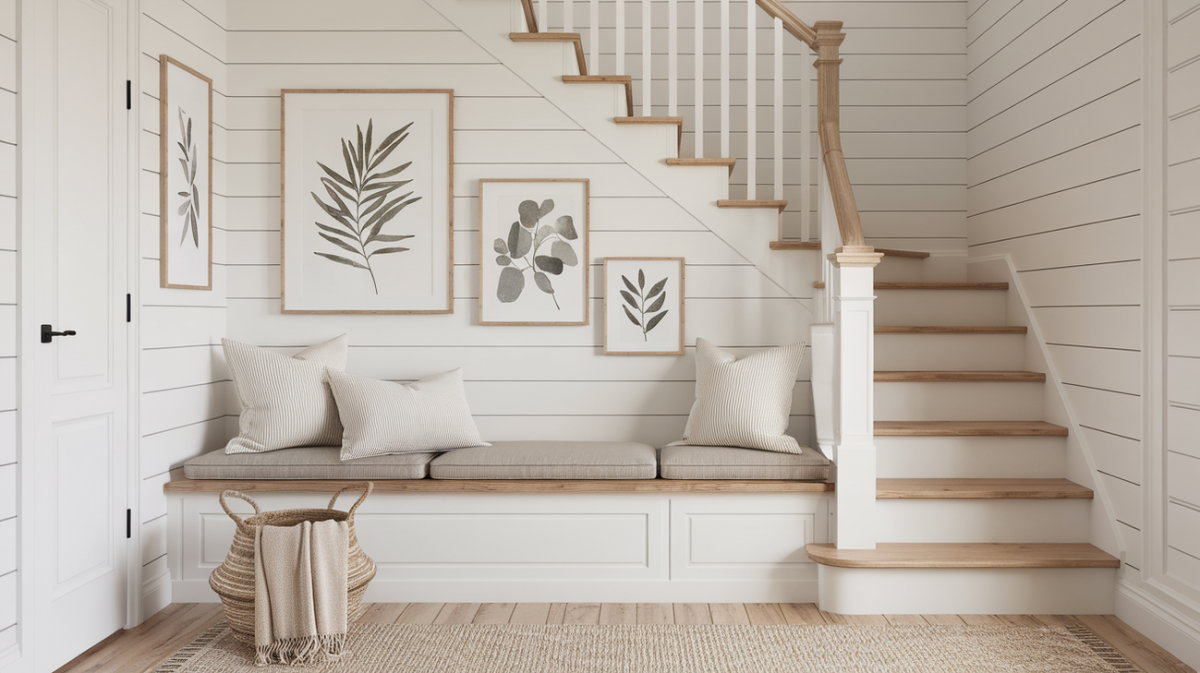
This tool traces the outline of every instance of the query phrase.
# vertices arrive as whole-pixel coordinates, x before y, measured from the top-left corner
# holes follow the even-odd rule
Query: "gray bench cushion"
[[[752,449],[714,446],[680,445],[664,447],[661,452],[661,476],[665,479],[681,479],[714,480],[718,479],[811,480],[822,481],[828,479],[830,472],[830,461],[817,450],[801,445],[801,454],[794,454]]]
[[[424,479],[428,473],[428,465],[437,453],[421,453],[377,456],[347,461],[340,460],[341,447],[300,447],[263,453],[225,454],[223,450],[213,451],[188,461],[184,467],[184,476],[190,479],[256,479],[273,480],[294,479],[377,480],[400,479]]]
[[[477,447],[458,449],[444,454],[435,459],[430,466],[430,475],[435,479],[549,479],[568,480],[591,479],[655,479],[657,470],[655,450],[650,445],[621,442],[536,441],[494,441],[490,447]]]

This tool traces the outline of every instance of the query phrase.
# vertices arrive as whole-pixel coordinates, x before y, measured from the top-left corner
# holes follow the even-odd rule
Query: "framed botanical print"
[[[164,288],[212,290],[212,277],[212,80],[167,55],[160,55],[160,286]]]
[[[482,179],[480,185],[481,260],[480,325],[589,325],[589,181],[585,179]]]
[[[683,258],[604,258],[604,287],[605,336],[604,351],[606,355],[657,355],[680,354],[684,353],[684,302],[685,266]]]
[[[453,311],[453,92],[448,90],[283,90],[281,107],[282,313],[449,313]]]

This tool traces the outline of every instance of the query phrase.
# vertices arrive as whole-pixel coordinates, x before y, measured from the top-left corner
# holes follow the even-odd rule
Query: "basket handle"
[[[223,509],[237,525],[239,528],[244,528],[246,524],[242,518],[241,518],[231,510],[226,501],[226,497],[233,497],[241,499],[250,504],[254,509],[256,515],[261,514],[261,511],[257,503],[250,497],[240,492],[232,490],[227,490],[220,493],[219,500]]]
[[[357,509],[373,491],[373,482],[366,482],[365,485],[348,486],[336,492],[330,501],[327,509],[332,510],[339,496],[347,492],[363,490],[363,494],[360,497],[351,507],[348,512],[348,521],[353,521],[354,515]]]

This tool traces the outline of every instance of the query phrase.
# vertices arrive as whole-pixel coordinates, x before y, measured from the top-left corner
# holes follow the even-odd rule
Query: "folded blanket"
[[[285,663],[290,665],[337,660],[346,649],[349,527],[345,521],[306,522],[293,526],[258,526],[255,540],[255,664]]]

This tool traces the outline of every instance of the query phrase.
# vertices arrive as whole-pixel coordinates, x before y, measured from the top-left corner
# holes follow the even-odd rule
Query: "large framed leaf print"
[[[589,181],[585,179],[482,179],[480,183],[481,277],[480,325],[589,325]]]
[[[212,132],[212,80],[167,55],[160,55],[160,287],[167,288],[212,290]]]
[[[281,103],[282,313],[449,313],[453,311],[453,92],[448,90],[283,90]]]

